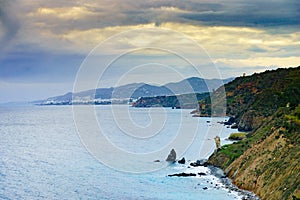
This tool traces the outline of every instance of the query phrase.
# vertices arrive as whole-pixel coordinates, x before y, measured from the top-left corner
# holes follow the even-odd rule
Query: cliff
[[[209,163],[222,168],[238,187],[255,192],[262,199],[274,200],[283,199],[300,199],[300,138],[299,140],[300,128],[300,67],[295,68],[273,70],[247,77],[241,77],[225,85],[227,101],[227,115],[234,116],[240,130],[245,130],[250,131],[246,139],[235,143],[231,145],[226,145],[217,150],[209,159]]]

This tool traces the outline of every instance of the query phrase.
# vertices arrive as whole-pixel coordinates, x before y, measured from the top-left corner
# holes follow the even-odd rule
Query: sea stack
[[[215,140],[216,148],[217,149],[219,149],[221,146],[220,138],[221,137],[217,136],[213,139]]]
[[[166,157],[166,161],[171,162],[175,162],[176,160],[176,153],[174,149],[172,149],[169,154],[167,158]]]

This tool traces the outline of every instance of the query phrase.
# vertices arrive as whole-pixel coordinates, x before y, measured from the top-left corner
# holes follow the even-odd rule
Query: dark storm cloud
[[[300,3],[297,1],[258,1],[241,2],[243,1],[227,5],[226,8],[224,3],[224,9],[222,12],[202,13],[196,12],[188,13],[180,15],[180,17],[197,22],[201,22],[208,25],[236,26],[276,26],[295,25],[299,25],[299,11]]]
[[[59,18],[59,24],[57,19],[44,15],[38,15],[31,18],[32,22],[42,22],[45,28],[50,28],[52,32],[58,34],[72,29],[81,30],[86,30],[94,28],[99,28],[145,24],[154,23],[158,25],[169,22],[174,22],[197,25],[218,26],[244,26],[253,27],[284,26],[288,25],[299,26],[299,10],[300,4],[298,0],[276,0],[266,1],[257,0],[247,1],[243,0],[211,1],[187,0],[150,0],[146,1],[128,0],[104,0],[89,4],[85,1],[81,1],[71,2],[73,1],[63,2],[54,0],[52,1],[36,1],[40,3],[33,4],[31,12],[37,11],[39,7],[50,8],[71,8],[76,6],[84,8],[93,14],[77,18]]]
[[[0,50],[6,47],[8,44],[17,33],[19,29],[20,25],[18,20],[17,17],[17,13],[13,12],[13,10],[11,9],[15,2],[16,1],[10,0],[0,0],[0,29],[2,32],[2,36],[0,39]]]
[[[1,61],[0,70],[0,80],[9,81],[13,81],[17,82],[21,81],[26,82],[61,82],[75,79],[76,73],[82,62],[84,58],[83,56],[75,55],[50,54],[49,52],[32,51],[30,52],[12,52],[6,55],[6,57]]]
[[[300,2],[297,0],[273,0],[269,1],[253,0],[251,1],[237,0],[217,1],[175,0],[138,1],[134,0],[114,0],[114,6],[109,7],[109,9],[102,9],[107,3],[111,3],[111,1],[103,1],[99,3],[97,8],[93,8],[95,12],[99,12],[98,21],[94,25],[101,26],[131,25],[152,22],[164,23],[165,22],[175,22],[196,23],[210,25],[235,26],[271,26],[294,25],[299,25],[299,17]],[[175,11],[162,9],[165,8],[176,8],[182,12]]]

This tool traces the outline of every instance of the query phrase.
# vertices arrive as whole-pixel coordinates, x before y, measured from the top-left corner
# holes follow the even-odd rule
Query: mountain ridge
[[[181,81],[169,83],[159,86],[143,83],[132,83],[116,87],[104,88],[98,88],[94,90],[89,90],[83,91],[76,93],[69,92],[63,95],[51,97],[41,101],[39,101],[39,104],[46,105],[55,105],[59,104],[67,105],[77,103],[87,102],[106,101],[110,101],[113,99],[117,102],[126,102],[125,98],[126,99],[137,99],[141,97],[169,96],[178,94],[201,93],[210,92],[215,89],[227,82],[231,81],[235,78],[230,78],[222,80],[220,79],[204,79],[196,77],[191,77]]]

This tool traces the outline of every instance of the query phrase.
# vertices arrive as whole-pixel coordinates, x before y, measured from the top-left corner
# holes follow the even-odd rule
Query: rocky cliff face
[[[254,111],[250,110],[252,111],[249,111],[245,113],[244,113],[239,122],[238,126],[238,130],[241,131],[252,131],[254,126],[255,126],[254,123]]]
[[[236,116],[236,121],[240,130],[245,131],[250,131],[247,135],[247,139],[243,140],[231,145],[226,145],[222,147],[210,157],[208,162],[213,165],[221,167],[238,187],[253,191],[263,199],[269,200],[288,199],[300,199],[300,112],[300,67],[289,69],[281,69],[274,71],[254,75],[250,77],[240,78],[226,85],[227,91],[226,91],[228,107],[226,113]]]
[[[210,157],[209,163],[223,168],[228,176],[233,179],[233,183],[240,188],[253,191],[263,199],[273,200],[282,199],[295,199],[300,198],[300,181],[299,177],[300,171],[300,128],[299,117],[289,117],[291,112],[293,116],[300,115],[300,106],[294,110],[287,108],[282,108],[271,117],[265,120],[257,130],[252,133],[247,139],[232,145],[224,146]]]

